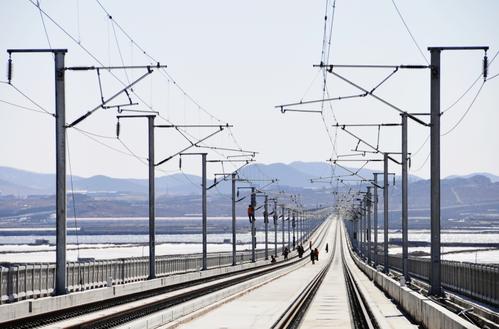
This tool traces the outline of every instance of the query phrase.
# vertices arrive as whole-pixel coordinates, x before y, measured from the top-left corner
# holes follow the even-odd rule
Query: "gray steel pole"
[[[252,253],[252,262],[256,262],[256,227],[255,225],[256,219],[252,219],[251,224],[251,233]],[[251,189],[251,203],[254,209],[256,209],[256,200],[255,189],[253,186]]]
[[[366,226],[367,228],[366,222],[367,214],[366,210],[367,206],[367,198],[365,198],[363,203],[363,207],[362,212],[363,213],[362,220],[361,233],[362,231],[362,254],[363,258],[366,258],[367,254],[367,250],[366,249],[367,245],[366,240]]]
[[[355,213],[352,217],[352,244],[354,248],[354,250],[358,252],[358,244],[357,223],[356,216]]]
[[[300,243],[302,246],[304,238],[303,225],[304,212],[302,212],[304,211],[300,212]]]
[[[364,203],[362,200],[361,204],[360,213],[359,226],[359,230],[358,235],[359,233],[360,252],[361,258],[364,254],[363,247],[363,234],[364,228],[363,230],[364,216]]]
[[[407,113],[401,113],[402,119],[402,261],[403,275],[407,282],[409,280],[408,263],[408,144],[408,126]]]
[[[304,239],[305,241],[309,239],[308,230],[308,215],[306,212],[304,215],[303,221],[304,227],[304,231],[305,237]]]
[[[431,178],[431,200],[430,204],[431,212],[431,252],[430,283],[430,289],[429,294],[436,296],[442,296],[441,281],[441,270],[440,237],[440,219],[441,194],[440,187],[440,119],[441,115],[440,108],[440,80],[441,50],[482,50],[486,52],[490,47],[485,46],[481,46],[459,47],[428,47],[431,55],[431,63],[430,67],[431,71],[430,100],[431,114],[430,154]],[[484,77],[486,80],[486,68],[484,64]],[[485,56],[484,61],[488,61]]]
[[[301,237],[300,242],[303,246],[304,237],[303,224],[304,218],[304,214],[303,210],[300,214],[300,233]]]
[[[266,194],[264,197],[264,216],[265,234],[265,260],[268,260],[268,219],[269,221],[268,214],[268,197]]]
[[[302,215],[302,220],[301,218],[302,224],[302,244],[304,244],[307,239],[306,228],[306,212],[304,211]]]
[[[430,140],[431,146],[431,155],[430,159],[431,163],[431,246],[430,294],[438,296],[442,294],[441,287],[441,266],[440,243],[440,115],[440,59],[441,49],[430,48],[431,56],[431,136]]]
[[[282,207],[282,231],[282,251],[284,251],[285,245],[285,209],[283,204]]]
[[[152,279],[156,277],[155,254],[155,156],[154,152],[155,148],[154,133],[154,116],[148,116],[148,157],[149,177],[148,181],[149,185],[149,250],[149,279]]]
[[[235,266],[237,262],[236,261],[236,172],[235,172],[231,174],[232,182],[232,214],[232,265]]]
[[[297,241],[296,236],[296,217],[296,211],[293,211],[292,216],[292,229],[293,233],[292,240],[292,244],[293,250],[295,250]]]
[[[307,214],[305,219],[307,235],[307,240],[311,240],[311,227],[310,218],[309,214]]]
[[[291,226],[290,224],[291,218],[290,214],[291,210],[288,209],[288,217],[287,221],[288,235],[288,250],[291,250],[291,237],[290,230]]]
[[[360,203],[360,208],[359,227],[359,232],[357,233],[359,236],[359,251],[361,258],[364,254],[364,250],[363,237],[362,237],[364,230],[364,208],[363,210],[364,203],[362,200]]]
[[[307,239],[306,228],[306,215],[305,210],[302,215],[302,244],[304,244],[305,243]]]
[[[277,202],[278,201],[274,200],[274,223],[274,256],[277,257],[278,253],[278,244],[277,240],[278,236],[277,228],[278,222],[278,209]]]
[[[376,173],[373,174],[374,178],[374,184],[375,184],[373,189],[374,213],[374,266],[376,267],[378,264],[378,190],[377,192],[378,174]]]
[[[367,187],[367,204],[366,202],[367,210],[367,250],[368,264],[371,264],[372,260],[372,254],[371,256],[372,251],[371,238],[371,193],[371,187]]]
[[[66,152],[65,119],[65,79],[64,60],[66,51],[54,51],[55,65],[55,96],[56,118],[56,212],[56,280],[55,295],[61,295],[67,293],[66,284]]]
[[[301,225],[302,211],[299,211],[297,215],[297,226],[298,244],[302,245],[302,232]]]
[[[206,166],[207,162],[206,161],[207,153],[201,153],[202,159],[202,246],[202,250],[203,248],[202,255],[202,270],[207,270],[207,179]]]
[[[295,227],[296,241],[296,245],[297,247],[300,243],[300,231],[299,233],[300,227],[300,212],[299,210],[295,212]]]
[[[352,229],[352,230],[350,238],[352,241],[353,250],[356,251],[357,251],[357,238],[356,240],[357,234],[357,221],[355,216],[352,217],[350,228]]]
[[[360,256],[361,252],[360,247],[361,249],[360,240],[360,226],[361,218],[362,214],[361,213],[359,217],[358,215],[356,226],[356,236],[357,252]]]
[[[388,250],[388,197],[389,199],[388,190],[388,154],[384,152],[383,156],[384,168],[383,176],[384,174],[384,188],[383,192],[384,202],[384,226],[383,230],[384,240],[383,245],[384,243],[384,266],[383,273],[389,273]]]

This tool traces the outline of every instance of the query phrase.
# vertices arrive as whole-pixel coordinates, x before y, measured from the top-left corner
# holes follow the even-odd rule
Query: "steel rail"
[[[111,328],[146,316],[153,313],[181,304],[210,293],[215,292],[233,286],[278,270],[286,268],[304,261],[306,258],[299,259],[295,256],[293,261],[283,261],[279,264],[270,264],[259,267],[256,269],[249,269],[242,271],[250,273],[237,276],[240,272],[237,273],[235,278],[230,279],[226,279],[227,275],[220,275],[221,280],[211,285],[188,291],[182,292],[177,295],[147,304],[143,304],[126,310],[121,312],[108,314],[102,318],[85,322],[69,328],[90,328],[94,329],[105,328]],[[322,237],[321,244],[325,236],[325,230],[330,226],[326,225],[317,233]]]
[[[185,293],[180,293],[173,297],[132,308],[126,312],[118,312],[99,319],[88,319],[87,321],[81,320],[77,325],[68,327],[77,328],[107,328],[139,318],[162,309],[177,305],[211,292],[222,289],[264,274],[297,264],[305,259],[299,259],[296,254],[287,261],[282,261],[277,264],[268,264],[259,266],[255,268],[249,268],[227,273],[214,275],[209,277],[150,290],[118,297],[98,302],[82,305],[60,310],[2,323],[0,324],[0,328],[18,329],[19,328],[36,328],[49,325],[55,325],[59,322],[75,319],[79,317],[89,318],[90,313],[97,312],[101,313],[110,308],[150,298],[167,293],[173,293],[181,289],[192,288],[212,282],[219,281],[223,281],[209,286],[192,290]],[[322,237],[321,242],[324,238],[324,232],[328,225],[322,227],[318,226],[316,231],[318,235]]]
[[[256,270],[252,268],[242,270],[213,276],[206,278],[178,284],[115,298],[101,302],[93,303],[43,314],[32,317],[16,320],[0,324],[0,327],[15,329],[26,328],[34,328],[53,324],[86,315],[90,313],[102,311],[110,308],[167,293],[186,288],[198,286],[206,283],[243,274],[243,273],[255,271],[252,275],[257,275],[254,273],[265,273],[285,267],[293,264],[297,261],[291,262],[280,262],[277,266],[273,264],[260,266]],[[79,327],[85,328],[86,327],[92,328],[97,327],[96,320],[91,320],[87,323],[81,322]],[[116,313],[114,315],[101,320],[109,322],[116,322],[116,317],[124,317],[124,313]],[[154,307],[154,305],[144,305],[140,309],[145,312],[148,307]],[[171,306],[181,303],[171,303],[172,299],[168,299]],[[206,293],[207,289],[197,289]],[[130,311],[140,311],[136,307]],[[189,292],[194,295],[196,290]],[[174,298],[186,297],[181,295]],[[248,280],[248,275],[243,276]],[[142,317],[146,314],[142,312]]]
[[[307,285],[293,302],[288,307],[271,327],[273,329],[298,328],[304,316],[323,281],[326,275],[329,270],[333,260],[334,260],[336,247],[337,231],[339,226],[337,220],[332,252],[332,255],[327,263],[311,281]]]
[[[340,247],[347,291],[349,298],[350,309],[352,316],[353,323],[355,328],[364,329],[373,329],[379,327],[376,322],[370,310],[369,306],[366,302],[360,291],[351,271],[345,259],[345,255],[343,247],[343,243],[341,241]],[[340,241],[344,240],[343,239],[343,235],[340,235]]]
[[[482,305],[471,302],[468,296],[460,294],[459,291],[454,290],[450,287],[443,286],[444,298],[435,298],[429,295],[430,286],[428,282],[429,278],[426,276],[422,276],[415,273],[411,272],[412,277],[410,282],[406,282],[406,286],[413,291],[430,299],[435,303],[477,326],[482,327],[499,328],[497,325],[499,317],[495,311],[494,313],[494,308],[488,309]],[[388,275],[396,281],[400,281],[403,276],[401,266],[392,265],[390,261],[389,271]],[[350,252],[352,256],[358,257],[358,254],[352,249],[350,244]],[[361,262],[366,265],[359,257],[353,261],[356,262]]]

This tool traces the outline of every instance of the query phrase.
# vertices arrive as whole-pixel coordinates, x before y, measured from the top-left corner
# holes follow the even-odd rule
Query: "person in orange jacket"
[[[248,207],[247,212],[250,223],[254,222],[255,220],[255,210],[252,204],[251,203]]]

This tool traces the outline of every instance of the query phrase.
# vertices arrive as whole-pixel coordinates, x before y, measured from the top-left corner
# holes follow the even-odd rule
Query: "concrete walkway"
[[[179,321],[162,328],[171,328],[208,329],[213,328],[222,329],[235,328],[239,329],[270,328],[279,318],[307,285],[328,262],[330,258],[334,256],[331,266],[303,318],[300,328],[353,328],[353,324],[348,297],[341,252],[345,250],[345,259],[351,270],[361,291],[376,317],[381,328],[414,329],[419,327],[410,322],[398,309],[356,266],[348,253],[342,226],[337,219],[333,219],[323,243],[320,247],[320,261],[313,264],[308,260],[303,266],[260,287],[250,289],[240,297],[231,299],[217,307],[201,312],[190,320]],[[325,250],[326,241],[329,245],[329,254]],[[333,249],[334,238],[336,234],[336,245]],[[309,258],[309,251],[304,256]]]
[[[336,226],[334,223],[330,227],[320,251],[321,260],[314,265],[309,261],[303,266],[296,270],[257,289],[251,291],[241,297],[227,303],[187,323],[183,324],[176,328],[197,328],[201,329],[218,328],[235,328],[239,329],[254,328],[270,328],[272,325],[312,279],[323,267],[327,262],[325,255],[331,256],[331,252],[327,255],[324,249],[326,241],[331,247]],[[309,258],[309,252],[307,251],[304,256]]]
[[[330,253],[335,250],[334,258],[330,268],[302,320],[301,328],[352,328],[352,320],[350,315],[350,311],[347,291],[341,256],[341,247],[340,236],[337,234],[336,245],[335,249],[330,242]]]
[[[344,252],[345,260],[353,275],[362,294],[364,294],[364,297],[372,312],[375,315],[379,325],[383,328],[412,329],[420,328],[419,326],[412,323],[388,297],[357,267],[348,251],[344,226],[341,224],[340,233],[342,236],[342,243]]]

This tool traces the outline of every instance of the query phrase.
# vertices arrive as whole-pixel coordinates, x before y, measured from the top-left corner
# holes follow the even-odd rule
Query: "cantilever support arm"
[[[341,100],[353,98],[365,97],[368,94],[364,92],[365,93],[352,95],[335,97],[316,100],[301,101],[299,102],[285,104],[279,105],[274,106],[274,108],[279,109],[284,113],[284,112],[289,111],[298,111],[296,110],[283,109],[286,107],[298,106],[308,104],[320,103],[325,102]],[[305,111],[308,112],[312,112],[310,111]],[[322,111],[317,111],[320,112]]]
[[[191,144],[180,151],[174,154],[155,164],[155,166],[158,166],[170,160],[176,156],[182,153],[183,153],[193,147],[199,147],[199,145],[198,144],[206,140],[220,132],[223,131],[223,126],[220,126],[220,129],[199,140],[198,141],[193,143],[191,141]]]
[[[336,72],[332,70],[327,71],[342,80],[360,90],[364,92],[368,95],[372,97],[395,110],[401,113],[406,113],[408,117],[417,122],[425,126],[429,126],[430,125],[411,114],[390,103],[382,98],[374,94],[373,91],[369,91],[341,75]]]
[[[77,119],[70,124],[65,127],[67,128],[71,128],[78,124],[87,118],[99,109],[104,107],[104,105],[105,105],[117,97],[128,89],[132,87],[147,76],[153,72],[151,69],[147,69],[149,70],[144,74],[131,83],[126,86],[112,96],[105,100],[100,104]]]
[[[254,156],[259,153],[259,152],[247,150],[232,148],[221,147],[215,146],[199,146],[206,149],[218,150],[225,151],[236,152],[244,153],[246,154],[237,155],[240,156]]]
[[[220,175],[223,177],[219,180],[215,180],[215,182],[210,186],[206,189],[209,190],[216,186],[223,181],[226,181],[228,177],[232,175],[232,173],[224,173]],[[234,172],[236,173],[251,162],[255,161],[252,159],[248,159],[246,160],[238,160],[236,161],[234,160],[230,162],[245,162],[240,167],[233,171]],[[227,161],[225,160],[216,160],[219,161]]]
[[[337,161],[343,161],[341,160],[330,160],[336,165],[340,167],[348,172],[352,173],[351,174],[356,176],[364,180],[366,180],[366,178],[358,174],[358,172],[355,172],[346,167],[343,166],[337,163]],[[362,160],[368,162],[371,160]]]
[[[346,129],[345,126],[341,126],[341,129],[361,142],[367,146],[375,151],[375,153],[382,153],[393,154],[393,152],[383,152],[376,147],[363,140],[363,139]],[[388,158],[392,161],[398,164],[401,164],[401,162],[388,155]]]

